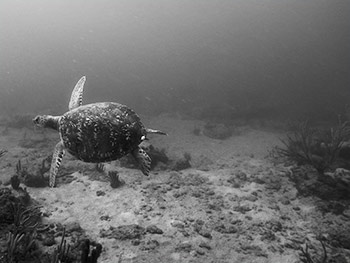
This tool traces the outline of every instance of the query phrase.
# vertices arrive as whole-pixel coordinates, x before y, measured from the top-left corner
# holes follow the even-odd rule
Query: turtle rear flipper
[[[168,134],[160,130],[152,129],[148,128],[147,127],[146,132],[150,134],[155,134],[166,135]]]
[[[132,153],[133,157],[135,158],[139,165],[140,169],[144,175],[149,176],[149,174],[151,167],[151,159],[145,151],[140,147],[137,147]]]
[[[64,147],[62,142],[60,140],[60,142],[56,144],[54,151],[52,160],[51,165],[49,179],[49,185],[50,187],[54,187],[55,186],[56,178],[57,173],[60,166],[65,152],[64,151]]]

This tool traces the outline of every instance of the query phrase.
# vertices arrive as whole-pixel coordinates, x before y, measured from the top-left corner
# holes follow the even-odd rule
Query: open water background
[[[217,118],[234,117],[236,113],[247,112],[254,117],[281,118],[285,117],[331,119],[343,112],[350,99],[350,25],[348,18],[350,11],[350,1],[344,0],[175,0],[73,0],[0,0],[0,114],[47,113],[61,114],[66,111],[72,88],[81,76],[87,75],[84,97],[84,103],[99,101],[115,101],[126,104],[143,114],[158,114],[163,112],[182,113],[201,118],[211,114]]]

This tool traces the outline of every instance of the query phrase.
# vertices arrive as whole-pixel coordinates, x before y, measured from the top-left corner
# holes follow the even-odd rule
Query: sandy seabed
[[[122,187],[113,189],[107,180],[91,180],[97,172],[91,169],[92,165],[73,160],[68,155],[64,159],[61,169],[72,171],[69,182],[60,181],[55,189],[26,187],[30,196],[40,204],[46,216],[43,220],[47,223],[60,223],[69,227],[80,226],[89,238],[102,244],[103,250],[98,262],[117,262],[121,257],[121,262],[175,262],[228,263],[239,262],[262,263],[293,263],[300,262],[300,247],[309,244],[311,254],[322,260],[322,246],[316,238],[320,234],[329,237],[331,233],[338,230],[350,234],[350,210],[347,202],[343,203],[345,207],[341,213],[326,212],[319,208],[327,205],[317,196],[303,196],[299,194],[291,175],[296,167],[274,162],[267,156],[272,147],[279,144],[282,133],[266,129],[254,128],[248,125],[237,128],[239,132],[224,140],[211,139],[202,134],[194,135],[193,129],[204,125],[202,121],[186,120],[172,116],[161,116],[156,118],[143,118],[147,127],[159,129],[167,132],[168,136],[150,135],[150,143],[160,149],[164,148],[169,158],[174,160],[182,157],[184,153],[190,153],[192,168],[179,171],[164,169],[165,166],[156,167],[149,177],[144,177],[139,170],[120,167],[116,164],[109,164],[119,171],[120,178],[126,182]],[[55,132],[40,132],[28,129],[10,129],[0,137],[0,148],[7,148],[8,152],[1,160],[1,180],[4,185],[15,172],[15,164],[20,158],[24,166],[50,154],[59,137]],[[336,258],[337,252],[342,261],[333,262],[350,262],[350,251],[343,247],[337,248],[338,243],[327,246],[328,252]],[[24,147],[24,140],[37,141],[36,148]],[[122,234],[116,230],[123,226],[130,235]]]

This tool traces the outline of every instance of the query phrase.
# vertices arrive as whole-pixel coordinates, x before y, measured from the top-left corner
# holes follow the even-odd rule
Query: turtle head
[[[51,128],[57,130],[58,130],[58,125],[59,117],[57,117],[49,115],[39,115],[34,118],[33,117],[33,122],[36,126],[46,128]]]
[[[47,115],[38,115],[34,118],[33,119],[33,123],[37,126],[41,127],[45,127],[46,126],[45,124],[47,121]]]

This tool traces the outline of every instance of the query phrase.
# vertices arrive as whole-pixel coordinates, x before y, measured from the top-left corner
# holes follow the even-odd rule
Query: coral
[[[80,226],[76,221],[63,226],[61,223],[45,225],[38,229],[38,239],[43,246],[39,246],[43,249],[40,256],[41,262],[60,263],[71,263],[75,262],[90,263],[96,262],[102,251],[102,245],[99,244],[93,241],[88,240],[84,230]],[[56,246],[55,236],[60,236],[60,240]],[[54,250],[51,248],[44,248],[54,246]]]
[[[35,174],[29,173],[27,168],[22,166],[21,160],[18,160],[17,164],[16,165],[16,176],[18,176],[19,180],[23,182],[26,186],[33,187],[44,187],[48,185],[48,179],[44,177],[44,175],[50,168],[52,156],[51,158],[51,155],[42,160],[41,165],[39,169]]]
[[[20,233],[33,232],[36,228],[39,222],[40,218],[39,211],[39,207],[35,206],[31,206],[27,208],[22,204],[20,203],[11,203],[11,207],[13,218],[12,232],[16,233],[14,234]]]
[[[2,157],[7,151],[8,150],[0,149],[0,157]]]
[[[12,263],[17,262],[47,262],[56,263],[60,262],[64,263],[83,262],[96,262],[102,251],[102,246],[90,240],[87,247],[85,239],[87,238],[83,231],[77,223],[69,224],[65,227],[60,224],[54,224],[44,225],[41,221],[41,214],[38,206],[30,205],[24,203],[16,197],[20,191],[14,191],[9,188],[0,188],[0,207],[3,207],[0,211],[0,236],[2,236],[0,243],[0,262]],[[55,248],[45,248],[55,245],[55,236],[62,236]]]
[[[67,243],[65,239],[66,230],[64,227],[63,230],[60,244],[58,246],[55,250],[53,254],[53,258],[52,262],[54,263],[65,262],[69,262],[68,257],[69,259],[69,253],[70,247],[69,243],[67,246]]]
[[[110,171],[108,172],[108,176],[110,179],[110,184],[112,188],[117,188],[125,184],[125,182],[119,179],[119,173],[116,171]]]
[[[112,238],[120,240],[139,239],[140,239],[144,236],[146,232],[145,228],[137,224],[132,224],[130,225],[121,225],[117,227],[115,227],[111,226],[108,230],[104,230],[104,229],[100,230],[100,235],[103,239],[105,237],[108,238]]]
[[[18,233],[14,234],[10,232],[8,233],[7,248],[7,253],[6,258],[9,263],[22,261],[28,258],[28,256],[27,256],[32,248],[35,247],[35,234],[34,232],[29,234],[27,233]]]
[[[308,164],[315,168],[320,175],[323,175],[326,170],[332,167],[337,160],[340,151],[344,143],[350,135],[350,127],[348,122],[339,122],[337,126],[328,130],[326,130],[311,128],[308,122],[305,121],[298,124],[294,127],[294,131],[290,134],[288,134],[285,140],[281,140],[283,147],[275,147],[271,155],[278,157],[283,157],[295,162],[299,165]]]
[[[19,243],[22,239],[24,235],[25,234],[16,234],[16,235],[10,232],[8,233],[7,244],[7,254],[6,259],[7,257],[8,262],[14,262],[16,261],[15,257],[17,249],[17,248],[19,245]]]
[[[18,176],[19,175],[13,175],[10,179],[10,183],[13,189],[15,190],[19,190],[20,186],[20,180]]]
[[[98,243],[92,242],[88,239],[87,239],[83,242],[82,247],[81,263],[97,263],[97,260],[100,255],[102,251],[102,245]]]
[[[165,149],[159,149],[155,147],[151,144],[146,142],[142,142],[141,146],[147,153],[150,157],[152,161],[151,164],[151,169],[152,169],[160,162],[166,164],[168,163],[169,159],[165,152]]]
[[[32,206],[25,207],[22,203],[18,202],[10,201],[9,205],[10,207],[8,211],[10,216],[8,219],[7,223],[11,223],[8,225],[6,258],[7,262],[18,262],[29,258],[33,258],[37,250],[36,241],[36,229],[40,220],[40,217],[38,207]]]
[[[309,245],[307,244],[305,245],[305,249],[302,247],[300,247],[301,254],[300,259],[303,263],[326,263],[328,262],[327,257],[327,253],[324,241],[323,242],[320,238],[319,240],[322,246],[323,254],[322,258],[316,258],[316,257],[311,255],[309,251]]]
[[[0,229],[4,227],[5,228],[14,223],[14,220],[16,216],[16,212],[18,209],[17,205],[26,206],[29,204],[30,198],[29,194],[21,188],[19,191],[13,191],[9,188],[0,188],[0,208],[1,206],[0,213]]]
[[[39,174],[42,178],[44,175],[44,174],[50,170],[52,158],[52,155],[51,154],[49,155],[45,158],[42,160],[41,167],[39,169]]]
[[[175,171],[178,171],[187,169],[191,167],[191,163],[190,162],[192,158],[190,154],[191,153],[185,152],[183,155],[183,157],[179,159],[174,162],[171,169]]]
[[[16,175],[20,178],[26,178],[28,174],[28,172],[26,168],[22,166],[21,160],[18,160],[18,161],[16,165]]]
[[[28,206],[30,199],[28,193],[23,190],[17,191],[13,191],[9,188],[0,188],[0,228],[8,228],[8,226],[14,224],[14,228],[21,227],[22,222],[28,223],[28,216],[31,217],[38,210],[33,207],[28,208],[30,211],[26,211],[26,207]],[[35,211],[30,212],[31,210]]]
[[[96,167],[95,165],[96,171],[98,171],[99,173],[103,173],[105,171],[105,167],[103,163],[96,163]]]

